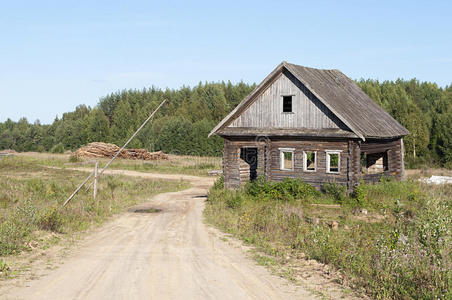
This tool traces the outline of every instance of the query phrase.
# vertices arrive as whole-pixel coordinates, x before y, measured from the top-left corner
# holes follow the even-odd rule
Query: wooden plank
[[[261,94],[256,97],[255,101],[232,122],[228,127],[249,127],[272,128],[335,128],[348,129],[340,120],[307,89],[303,86],[300,83],[290,72],[284,71],[282,75],[269,85]],[[282,113],[282,95],[292,95],[293,99],[292,103],[293,113]]]

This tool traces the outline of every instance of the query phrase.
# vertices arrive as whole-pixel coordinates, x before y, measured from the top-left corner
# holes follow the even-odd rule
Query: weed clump
[[[357,186],[356,186],[353,192],[353,197],[356,201],[357,205],[362,207],[366,206],[367,202],[368,190],[368,186],[363,182],[362,182]]]
[[[347,187],[343,185],[341,185],[334,183],[326,183],[322,185],[322,191],[327,195],[331,197],[335,200],[335,202],[340,204],[345,203],[347,196]]]
[[[79,158],[79,157],[73,154],[71,154],[69,158],[69,162],[71,163],[75,163],[83,161]]]
[[[10,269],[6,262],[2,260],[0,260],[0,275],[4,275],[7,276],[9,274],[10,270]]]
[[[227,207],[231,209],[236,209],[240,208],[243,202],[243,200],[241,194],[238,192],[235,192],[227,194],[226,203]]]
[[[217,190],[223,189],[224,187],[224,176],[220,176],[215,182],[213,188]]]
[[[20,205],[16,207],[5,221],[0,224],[0,255],[5,255],[17,253],[25,248],[23,243],[27,238],[36,225],[38,216],[38,211],[35,205],[34,206],[31,199],[27,199]]]
[[[41,212],[37,222],[38,228],[44,230],[56,232],[61,232],[61,231],[63,224],[63,217],[61,216],[61,212],[59,208],[57,207],[50,207]]]

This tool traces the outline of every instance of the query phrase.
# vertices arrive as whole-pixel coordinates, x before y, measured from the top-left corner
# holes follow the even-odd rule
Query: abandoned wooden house
[[[282,62],[228,115],[211,131],[210,135],[215,134],[224,137],[223,171],[226,188],[237,188],[242,184],[259,176],[264,176],[269,180],[278,181],[288,177],[300,179],[317,187],[328,182],[346,185],[350,190],[362,180],[366,182],[377,182],[382,175],[401,179],[404,175],[403,138],[409,132],[378,105],[350,79],[338,70],[320,70]]]

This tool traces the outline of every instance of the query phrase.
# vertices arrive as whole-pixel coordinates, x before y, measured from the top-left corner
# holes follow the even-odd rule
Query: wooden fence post
[[[95,201],[96,199],[97,193],[98,177],[98,162],[97,160],[95,164],[94,175],[94,194],[93,196]]]

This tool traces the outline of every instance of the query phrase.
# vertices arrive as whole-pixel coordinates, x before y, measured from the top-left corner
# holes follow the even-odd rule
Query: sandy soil
[[[59,267],[37,269],[34,278],[18,278],[8,281],[0,282],[0,298],[5,299],[319,299],[325,297],[325,291],[314,291],[306,286],[295,284],[272,274],[265,267],[259,266],[248,257],[245,247],[226,239],[216,230],[204,224],[202,214],[207,191],[214,179],[191,176],[142,173],[131,171],[109,170],[105,173],[191,181],[192,188],[179,192],[159,194],[145,204],[133,208],[107,224],[95,230],[70,250]],[[133,211],[147,208],[162,209],[156,213],[138,213]],[[318,276],[308,276],[309,280],[316,284],[321,283]],[[343,297],[336,284],[333,298]],[[309,275],[307,269],[301,271]]]

